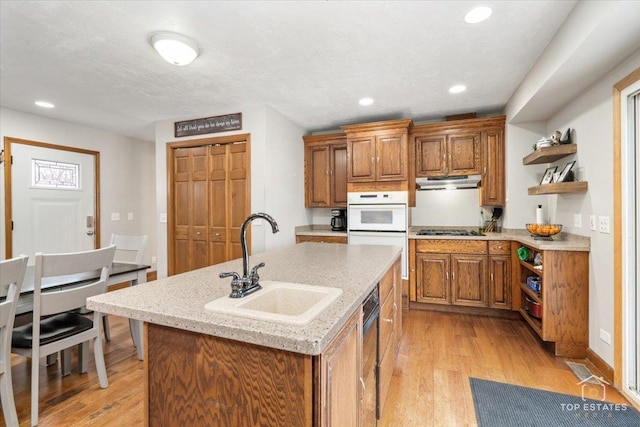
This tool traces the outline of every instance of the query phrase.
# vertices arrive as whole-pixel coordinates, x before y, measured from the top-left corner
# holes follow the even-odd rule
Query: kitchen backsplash
[[[480,219],[480,207],[478,206],[479,194],[479,189],[460,189],[456,190],[438,190],[416,191],[416,207],[410,209],[410,221],[411,225],[445,226],[477,226]],[[490,212],[485,212],[485,217],[487,220],[491,217]]]

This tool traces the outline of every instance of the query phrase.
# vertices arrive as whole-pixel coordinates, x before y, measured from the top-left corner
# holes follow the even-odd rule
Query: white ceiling
[[[464,24],[463,16],[477,1],[257,1],[2,1],[0,8],[0,106],[102,129],[150,141],[154,139],[153,121],[193,118],[216,114],[233,113],[246,104],[268,105],[309,131],[336,129],[341,125],[374,120],[409,118],[420,121],[466,112],[491,113],[500,112],[575,5],[576,1],[486,1],[495,11],[488,21],[476,25]],[[202,55],[187,67],[176,67],[162,60],[147,42],[150,33],[164,30],[182,33],[198,41]],[[469,90],[459,95],[448,94],[449,86],[464,83]],[[54,110],[44,110],[32,104],[41,98],[57,105]],[[358,98],[372,96],[376,102],[370,107],[358,106]]]

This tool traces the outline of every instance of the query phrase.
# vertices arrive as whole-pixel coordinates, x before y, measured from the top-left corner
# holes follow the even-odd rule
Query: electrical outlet
[[[589,224],[590,230],[595,231],[597,230],[596,225],[596,215],[590,215],[590,220]]]
[[[611,345],[611,334],[602,329],[600,329],[600,339],[604,342],[610,345]]]
[[[581,227],[581,214],[574,214],[574,228],[580,229]]]
[[[609,217],[607,216],[599,216],[599,231],[602,233],[610,233]]]
[[[263,222],[261,218],[255,218],[257,219],[253,220],[253,224],[251,225],[258,226],[262,226],[263,224]]]
[[[128,220],[133,220],[133,216],[134,216],[133,212],[128,212],[127,217]]]
[[[161,223],[166,223],[167,221],[167,214],[165,213],[161,213],[159,217],[160,224]]]
[[[156,256],[152,256],[151,260],[152,264],[156,264],[157,263],[157,259]]]
[[[112,213],[111,216],[111,220],[114,221],[118,221],[120,220],[120,216],[119,213],[115,212],[117,213]]]

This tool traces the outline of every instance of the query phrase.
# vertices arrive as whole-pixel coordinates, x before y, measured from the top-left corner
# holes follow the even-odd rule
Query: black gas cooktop
[[[422,229],[416,234],[426,236],[477,236],[480,234],[476,231],[472,230],[448,229]]]

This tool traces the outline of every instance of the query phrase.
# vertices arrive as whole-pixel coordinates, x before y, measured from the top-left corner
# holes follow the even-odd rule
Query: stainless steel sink
[[[217,299],[206,304],[205,309],[214,312],[262,320],[292,324],[305,324],[311,321],[342,294],[343,289],[295,283],[270,281],[261,281],[262,289],[244,298],[231,298],[227,296]]]

